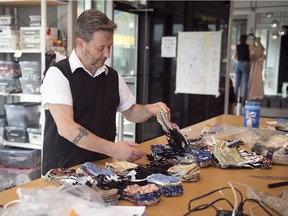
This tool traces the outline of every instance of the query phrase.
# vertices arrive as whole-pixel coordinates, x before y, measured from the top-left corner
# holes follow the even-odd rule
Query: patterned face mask
[[[188,145],[188,141],[185,138],[181,132],[179,128],[176,124],[169,121],[168,118],[168,113],[166,109],[162,107],[160,107],[159,109],[158,107],[156,118],[157,116],[157,121],[159,122],[166,134],[167,142],[168,140],[168,145],[172,148],[174,152],[185,152],[185,147],[189,146]]]

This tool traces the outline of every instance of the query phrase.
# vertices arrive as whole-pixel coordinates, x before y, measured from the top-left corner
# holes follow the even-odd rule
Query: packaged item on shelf
[[[26,128],[21,127],[9,126],[5,126],[5,139],[10,142],[25,143],[29,142],[28,141],[28,134],[26,130]]]
[[[33,180],[41,177],[40,166],[35,168],[22,169],[18,168],[9,168],[2,166],[0,166],[0,175],[2,175],[7,181],[12,182],[12,186],[18,186],[31,181]]]
[[[13,16],[9,15],[0,15],[0,25],[9,25],[13,24]]]
[[[26,129],[28,133],[29,141],[29,143],[33,144],[42,145],[41,127],[39,126],[37,127],[29,127]]]
[[[30,26],[31,27],[41,27],[41,15],[31,15],[29,16],[30,20],[29,22]]]
[[[20,66],[18,62],[8,61],[0,61],[0,78],[6,78],[4,77],[13,78],[17,78],[21,76],[21,71]]]
[[[40,80],[41,79],[41,75],[40,68],[41,70],[40,63],[41,62],[35,61],[19,61],[19,63],[21,70],[22,78],[29,79],[36,79]]]
[[[23,49],[40,49],[40,27],[20,27],[20,48]]]
[[[19,92],[19,91],[21,88],[21,84],[19,78],[12,78],[8,77],[2,78],[0,76],[0,93],[6,93]]]
[[[0,42],[0,49],[3,50],[15,50],[19,48],[18,44],[19,36],[17,35],[2,35],[1,33]]]
[[[40,116],[41,108],[41,103],[33,102],[19,102],[17,103],[5,104],[4,106],[6,111],[6,115],[8,123],[9,126],[22,127],[27,127],[37,125],[39,125]]]
[[[19,31],[17,31],[15,26],[12,26],[0,25],[0,35],[3,36],[15,35],[19,36]]]
[[[12,147],[1,147],[0,150],[0,165],[2,166],[16,168],[34,168],[40,166],[41,160],[41,150]]]
[[[40,90],[41,80],[39,79],[28,79],[20,77],[20,81],[21,85],[22,93],[31,94],[40,94]]]

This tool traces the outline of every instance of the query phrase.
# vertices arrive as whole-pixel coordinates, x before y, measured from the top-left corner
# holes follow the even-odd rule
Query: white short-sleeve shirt
[[[41,86],[40,90],[42,97],[42,103],[45,109],[48,109],[47,103],[54,104],[63,104],[73,106],[72,96],[68,80],[63,74],[57,67],[51,66],[47,71],[45,77]],[[135,98],[131,92],[123,78],[118,74],[119,79],[119,91],[120,103],[116,111],[123,112],[130,108],[135,102]],[[92,75],[86,69],[76,54],[75,50],[73,50],[69,58],[69,63],[71,68],[72,74],[78,68],[83,68],[91,77]],[[104,65],[96,71],[94,77],[95,77],[103,73],[108,73],[108,68]]]

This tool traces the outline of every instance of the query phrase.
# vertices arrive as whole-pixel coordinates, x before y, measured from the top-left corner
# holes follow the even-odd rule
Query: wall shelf
[[[3,49],[1,49],[0,53],[13,53],[17,52],[28,53],[41,53],[41,50],[39,49],[31,49],[27,50],[29,49],[23,50],[19,50],[5,49],[1,50]]]
[[[8,7],[25,7],[40,6],[41,4],[41,0],[29,0],[31,1],[23,0],[1,0],[0,3],[0,8],[1,6]],[[47,6],[62,6],[67,5],[68,2],[66,1],[50,0],[46,0],[47,4]]]
[[[41,102],[42,98],[40,94],[33,94],[17,93],[0,93],[1,96],[10,97],[8,96],[25,97],[27,99],[35,101],[37,101]]]
[[[34,149],[40,150],[42,149],[42,145],[33,144],[29,143],[22,143],[14,142],[10,142],[6,140],[4,140],[3,143],[4,146],[17,147],[23,148]]]

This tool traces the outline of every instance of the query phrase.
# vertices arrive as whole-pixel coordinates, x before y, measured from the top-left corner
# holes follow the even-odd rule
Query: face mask
[[[251,45],[255,44],[254,43],[254,37],[252,36],[248,36],[246,42],[246,44]]]

